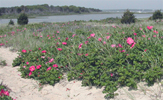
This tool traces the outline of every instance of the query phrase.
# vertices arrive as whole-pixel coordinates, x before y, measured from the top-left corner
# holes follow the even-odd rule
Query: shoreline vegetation
[[[124,12],[93,12],[89,13],[79,13],[81,14],[73,13],[62,13],[54,14],[50,14],[50,13],[42,15],[40,14],[27,14],[28,16],[28,18],[34,18],[38,17],[51,16],[59,16],[63,15],[61,16],[66,15],[64,16],[69,15],[79,15],[92,14],[121,14]],[[0,16],[0,19],[14,19],[18,18],[19,15],[15,14],[10,14],[12,15],[4,15]],[[136,14],[152,14],[152,12],[147,12],[149,13],[133,13]]]
[[[18,6],[12,7],[1,7],[0,10],[0,18],[14,18],[18,17],[21,12],[25,13],[30,17],[28,18],[32,17],[31,18],[38,16],[45,16],[60,15],[67,15],[78,14],[82,14],[96,12],[102,12],[102,10],[93,8],[78,7],[73,5],[68,6],[64,5],[66,6],[56,6],[50,5],[50,6],[47,4],[43,4],[41,5],[35,5],[25,6],[23,5],[19,7]]]
[[[74,22],[83,22],[83,24],[87,25],[91,24],[95,24],[93,25],[97,26],[95,25],[100,26],[98,25],[102,26],[100,25],[105,26],[106,26],[110,25],[108,26],[116,24],[120,24],[122,22],[120,20],[122,19],[117,17],[116,18],[110,17],[111,18],[107,18],[99,20],[91,20],[87,21],[81,20],[77,20],[75,21],[75,19]],[[145,21],[146,19],[146,21],[150,19],[148,18],[137,18],[136,21],[138,22]],[[38,24],[47,23],[47,24],[51,22],[33,22],[34,23],[27,23],[30,25],[34,24]],[[0,24],[1,28],[3,25],[3,27],[8,26],[12,27],[12,25],[8,25],[8,23],[4,23],[6,24]],[[14,23],[13,27],[18,26],[20,26],[16,23]],[[52,22],[53,23],[65,23],[63,22]],[[73,22],[72,20],[68,22]]]
[[[28,16],[28,18],[34,18],[42,16],[52,16],[69,15],[73,15],[90,14],[116,14],[123,13],[121,10],[120,12],[114,11],[111,10],[110,12],[108,9],[108,11],[92,8],[79,7],[72,5],[68,6],[64,5],[66,6],[56,6],[50,5],[50,6],[47,4],[43,4],[41,5],[32,5],[28,6],[30,5],[24,6],[25,5],[20,6],[10,7],[0,7],[0,19],[11,19],[18,18],[19,14],[23,12],[27,14]],[[154,12],[147,10],[147,12],[136,12],[136,9],[134,13],[135,14],[151,14]]]

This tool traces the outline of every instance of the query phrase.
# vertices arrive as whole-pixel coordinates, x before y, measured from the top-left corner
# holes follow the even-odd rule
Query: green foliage
[[[17,13],[20,13],[22,11],[20,7],[17,7]]]
[[[0,65],[5,66],[7,65],[6,60],[1,60],[0,63]]]
[[[134,13],[133,13],[128,10],[125,12],[124,13],[122,17],[121,21],[122,25],[124,22],[126,24],[135,23],[136,17],[135,19]]]
[[[8,24],[9,25],[14,25],[14,22],[11,18]]]
[[[98,12],[101,12],[101,10],[93,8],[78,7],[73,5],[68,6],[64,5],[66,6],[56,6],[50,5],[50,6],[47,4],[43,4],[39,5],[26,5],[28,6],[21,5],[19,8],[18,6],[14,7],[1,7],[0,10],[0,14],[3,13],[4,18],[5,16],[10,17],[11,15],[14,16],[12,15],[16,16],[20,13],[22,12],[27,13],[33,17],[34,14],[36,16],[41,15],[46,15],[47,17],[47,14],[50,15],[68,14],[72,14],[76,13],[80,14],[81,13]],[[18,13],[15,13],[16,12]]]
[[[105,94],[105,98],[112,98],[115,96],[115,92],[118,88],[123,86],[127,86],[131,88],[137,89],[137,83],[143,80],[147,82],[149,86],[153,85],[157,81],[163,76],[163,46],[162,48],[163,39],[162,38],[163,32],[157,27],[162,25],[162,23],[158,23],[151,29],[146,28],[151,24],[145,24],[140,27],[140,23],[132,25],[117,25],[110,27],[104,26],[84,25],[82,21],[75,21],[77,22],[59,23],[51,23],[29,24],[30,25],[16,27],[16,29],[13,28],[6,30],[3,28],[0,33],[6,34],[8,30],[17,32],[13,37],[10,31],[7,37],[15,40],[12,41],[19,43],[14,45],[20,46],[19,51],[19,55],[13,62],[13,66],[20,66],[19,70],[23,78],[32,78],[39,81],[42,85],[47,84],[53,85],[61,80],[66,72],[69,81],[75,79],[81,80],[83,86],[92,86],[105,87],[103,91],[106,95]],[[133,48],[126,41],[127,37],[131,37],[134,41],[136,43]],[[31,66],[35,66],[35,70],[30,74],[31,71],[29,70]],[[96,33],[94,37],[90,37],[92,33]],[[22,49],[28,50],[24,54],[22,51]],[[53,67],[54,63],[58,65],[58,67]],[[66,42],[67,44],[63,46],[62,42]],[[115,48],[110,46],[115,43]],[[46,54],[41,52],[46,49]],[[1,42],[6,41],[2,37]],[[56,48],[62,48],[61,52]],[[48,62],[53,58],[54,59],[52,62]],[[41,65],[41,68],[37,68],[38,65]],[[159,34],[154,32],[158,30]],[[109,36],[111,37],[109,39],[105,38]],[[17,41],[20,37],[22,40]],[[52,69],[47,70],[50,66]],[[123,47],[119,47],[120,43]],[[103,39],[100,42],[99,38]],[[153,21],[151,25],[155,24]],[[138,33],[136,35],[132,33]],[[146,37],[142,37],[143,34]],[[156,37],[152,36],[156,34]],[[103,44],[105,40],[106,44]],[[123,49],[126,52],[122,52]],[[107,19],[110,20],[115,20],[113,19]],[[81,45],[81,48],[78,46]],[[26,63],[29,62],[29,64]]]
[[[22,58],[23,57],[18,57],[14,59],[12,65],[13,66],[19,66],[21,64]]]
[[[10,90],[7,86],[3,85],[2,84],[1,82],[0,87],[0,100],[13,100],[13,98],[11,98],[11,97],[6,95],[2,93],[1,94],[2,90],[10,92]]]
[[[28,24],[28,17],[25,13],[21,13],[18,18],[17,21],[17,22],[19,25],[23,25]]]
[[[1,9],[0,8],[0,16],[2,16],[1,12],[2,13]]]
[[[153,20],[160,19],[162,19],[163,17],[163,13],[162,15],[161,10],[158,10],[154,12],[152,16]]]

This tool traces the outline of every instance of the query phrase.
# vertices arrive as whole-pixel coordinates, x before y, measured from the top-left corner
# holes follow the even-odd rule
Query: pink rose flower
[[[73,37],[77,34],[73,34],[73,36],[71,37]]]
[[[111,36],[106,36],[106,39],[109,39],[110,37]]]
[[[89,36],[94,37],[95,37],[95,33],[93,33]]]
[[[44,59],[45,57],[46,56],[42,56],[40,57]]]
[[[156,35],[153,35],[153,37],[156,37]]]
[[[53,62],[54,60],[54,58],[53,58],[48,62]]]
[[[153,27],[154,26],[147,26],[147,29],[151,30]]]
[[[31,72],[35,70],[35,66],[31,66],[29,69]]]
[[[137,35],[137,33],[134,33],[134,35]]]
[[[56,48],[60,51],[62,51],[62,48]]]
[[[122,48],[124,47],[120,44],[117,45],[121,48]]]
[[[158,31],[154,30],[153,32],[157,34],[158,34]]]
[[[115,45],[117,44],[112,44],[111,46],[112,48],[117,46]]]
[[[51,68],[50,66],[48,69],[47,67],[47,71],[52,69]]]
[[[99,38],[98,41],[101,41],[102,39],[103,38]]]
[[[106,44],[105,40],[104,42],[103,40],[103,44]]]
[[[130,49],[134,47],[136,43],[135,42],[131,45]]]
[[[46,53],[46,50],[43,50],[42,53]]]
[[[29,76],[33,75],[32,74],[32,72],[29,72]]]
[[[62,42],[63,45],[67,45],[67,43],[66,42]]]
[[[142,37],[145,37],[145,35],[142,35]]]
[[[83,44],[81,43],[78,48],[80,49]]]
[[[134,40],[130,37],[127,38],[127,42],[130,46],[130,44],[134,43]]]
[[[41,67],[41,65],[36,66],[37,69],[40,69]]]
[[[138,28],[141,30],[142,30],[142,28]]]
[[[87,37],[87,39],[91,38],[92,37]]]
[[[59,65],[55,64],[52,66],[57,68],[58,66]]]
[[[27,66],[29,63],[30,62],[26,62]]]
[[[4,91],[3,94],[6,94],[4,95],[9,96],[9,92],[8,91]]]
[[[125,50],[120,51],[123,52],[125,52]]]
[[[27,51],[26,50],[22,50],[22,53],[26,53]]]
[[[89,41],[85,41],[85,44],[89,43],[87,42]]]

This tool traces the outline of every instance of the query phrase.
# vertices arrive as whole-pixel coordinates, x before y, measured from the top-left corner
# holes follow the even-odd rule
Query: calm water
[[[123,13],[121,14],[93,14],[77,15],[66,15],[54,16],[50,16],[38,17],[29,19],[29,23],[33,23],[44,22],[65,22],[77,20],[83,20],[88,21],[92,19],[93,20],[99,20],[111,17],[115,17],[113,18],[117,17],[122,18],[120,17],[124,14]],[[136,18],[147,18],[153,15],[151,14],[134,14]],[[7,23],[11,20],[9,19],[0,19],[0,24],[9,24]],[[17,23],[17,19],[13,19],[14,23]]]

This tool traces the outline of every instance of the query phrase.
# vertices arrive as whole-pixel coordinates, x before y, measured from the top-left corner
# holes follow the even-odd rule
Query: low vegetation
[[[10,89],[5,85],[1,83],[0,84],[0,100],[15,100],[11,97],[10,96],[11,89]]]
[[[82,86],[91,86],[106,87],[102,92],[106,94],[105,98],[113,98],[117,89],[122,86],[127,86],[131,88],[137,89],[137,84],[141,81],[147,82],[149,86],[153,85],[155,82],[160,80],[163,75],[163,55],[162,41],[163,42],[162,22],[147,21],[130,24],[117,24],[110,26],[104,26],[86,25],[81,21],[74,21],[76,22],[56,23],[46,23],[30,24],[22,26],[17,26],[1,27],[0,30],[1,41],[0,39],[1,46],[5,46],[7,47],[11,46],[15,49],[19,51],[19,55],[13,62],[12,66],[20,66],[19,70],[23,78],[32,78],[39,81],[41,85],[48,84],[53,85],[63,79],[63,74],[66,73],[69,81],[75,79],[82,80]]]

